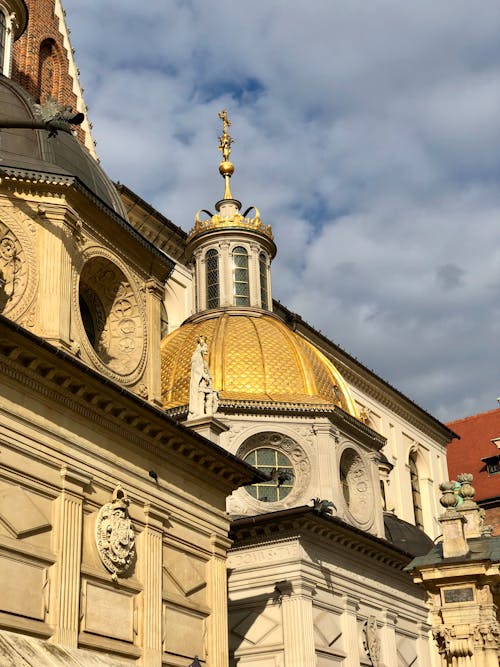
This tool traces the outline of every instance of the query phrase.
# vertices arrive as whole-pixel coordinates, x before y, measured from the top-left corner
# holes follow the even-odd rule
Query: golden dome
[[[213,312],[186,323],[163,339],[161,346],[162,367],[161,372],[163,406],[167,409],[187,405],[189,401],[190,362],[199,337],[206,336],[209,349],[209,364],[213,379],[214,387],[219,393],[222,404],[233,401],[274,402],[328,406],[339,405],[352,415],[358,417],[358,412],[346,384],[333,364],[320,351],[298,334],[289,329],[283,321],[270,313],[238,311]]]

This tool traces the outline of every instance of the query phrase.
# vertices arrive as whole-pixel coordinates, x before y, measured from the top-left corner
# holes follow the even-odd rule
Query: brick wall
[[[14,43],[12,63],[11,78],[23,86],[36,101],[45,102],[48,97],[53,97],[63,104],[76,109],[77,99],[73,89],[73,81],[69,73],[68,55],[63,42],[63,37],[59,30],[59,21],[54,12],[55,0],[26,0],[29,13],[28,26],[22,36]],[[78,138],[84,144],[84,132],[80,126],[77,130]]]

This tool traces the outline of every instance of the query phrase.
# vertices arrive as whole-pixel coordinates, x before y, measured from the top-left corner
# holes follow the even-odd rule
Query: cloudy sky
[[[218,170],[218,111],[227,107],[234,137],[232,191],[245,205],[257,204],[265,223],[272,223],[278,247],[273,273],[273,295],[443,421],[496,407],[500,389],[500,3],[496,0],[422,0],[412,3],[399,0],[254,0],[250,2],[222,0],[87,0],[64,0],[101,162],[111,177],[126,184],[184,229],[190,229],[197,208],[211,208],[224,192]]]

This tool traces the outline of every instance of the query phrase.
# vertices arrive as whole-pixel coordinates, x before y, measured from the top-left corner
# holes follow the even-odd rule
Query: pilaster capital
[[[315,435],[320,436],[329,436],[333,438],[337,443],[340,438],[340,433],[339,429],[335,425],[330,422],[326,422],[324,423],[317,423],[312,426],[312,429]]]
[[[162,532],[167,528],[170,523],[169,518],[169,514],[166,510],[153,506],[151,503],[147,502],[143,504],[143,509],[145,517],[145,526],[153,529]]]
[[[85,472],[71,466],[65,464],[60,468],[61,484],[61,490],[69,492],[81,496],[85,488],[91,484],[93,476]]]
[[[394,612],[388,610],[384,610],[381,614],[382,622],[383,620],[384,625],[393,627],[396,626],[398,619],[398,614]]]
[[[212,555],[218,557],[226,559],[227,552],[231,546],[232,542],[226,537],[222,535],[211,534],[210,539],[210,543]]]
[[[162,282],[154,278],[149,278],[145,283],[145,288],[147,293],[151,294],[157,298],[161,300],[164,298],[165,292],[165,288]]]
[[[345,612],[349,614],[356,615],[360,609],[360,605],[358,600],[347,595],[342,595],[342,606]]]
[[[275,586],[275,590],[279,595],[282,600],[288,599],[289,600],[297,598],[313,598],[316,594],[316,584],[312,581],[306,580],[302,578],[291,578],[286,580],[277,582]]]

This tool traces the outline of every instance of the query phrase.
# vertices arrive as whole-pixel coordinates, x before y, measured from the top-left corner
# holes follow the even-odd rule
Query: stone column
[[[195,294],[195,312],[198,312],[204,309],[206,304],[205,291],[206,287],[203,281],[201,266],[201,250],[197,249],[194,253],[194,272]]]
[[[441,656],[438,655],[437,650],[430,650],[433,645],[433,640],[430,633],[430,626],[426,623],[418,623],[418,636],[416,640],[417,659],[416,664],[429,665],[429,666],[438,667],[441,663]]]
[[[39,215],[42,219],[40,234],[40,254],[39,309],[40,334],[55,345],[71,350],[70,331],[72,293],[72,270],[71,259],[69,250],[73,243],[74,225],[63,208],[47,207],[39,208]]]
[[[207,667],[227,667],[229,662],[228,641],[227,577],[226,565],[227,551],[231,545],[230,541],[214,534],[211,537],[211,544],[212,556],[207,565],[207,599],[211,614],[207,620]]]
[[[220,254],[219,271],[220,293],[220,305],[223,307],[233,305],[232,293],[233,285],[232,264],[230,250],[229,252],[230,245],[228,241],[220,241],[219,244]]]
[[[251,251],[249,259],[249,281],[250,301],[250,305],[257,308],[261,307],[260,298],[260,282],[259,259],[259,253],[260,249],[259,245],[255,243],[251,243],[250,246]]]
[[[378,466],[379,458],[378,453],[373,451],[368,453],[367,457],[370,463],[370,476],[374,493],[373,501],[374,505],[374,528],[377,536],[381,537],[385,537],[385,532],[383,516],[383,504],[380,487],[381,477]]]
[[[146,382],[148,390],[148,399],[155,404],[161,406],[161,361],[160,352],[161,334],[160,330],[161,312],[161,303],[164,297],[164,286],[158,281],[152,279],[146,282],[146,311],[148,334],[148,352]]]
[[[50,641],[71,648],[76,648],[78,643],[79,620],[80,584],[80,574],[82,543],[83,511],[83,489],[90,484],[92,477],[67,466],[63,466],[61,470],[62,488],[60,495],[56,501],[56,516],[53,533],[53,547],[57,558],[54,570],[54,589],[49,611],[50,622],[54,627],[54,633]]]
[[[290,594],[284,595],[281,600],[284,644],[285,667],[315,667],[317,663],[315,648],[312,606],[312,600],[315,590],[313,585],[301,581],[293,583],[293,588]]]
[[[315,423],[312,428],[316,438],[315,448],[318,456],[318,498],[323,499],[332,500],[337,508],[341,507],[342,499],[342,492],[338,483],[338,473],[336,457],[331,454],[337,447],[339,440],[339,430],[330,421],[326,421]]]
[[[359,609],[359,605],[356,600],[346,595],[342,597],[343,609],[342,619],[341,617],[343,640],[343,649],[346,654],[345,667],[359,667],[360,663],[357,613]]]
[[[163,533],[166,516],[154,510],[149,503],[144,505],[145,521],[145,527],[138,539],[138,574],[143,585],[142,600],[142,633],[141,642],[143,651],[140,664],[146,667],[162,667],[163,641],[162,565]]]

